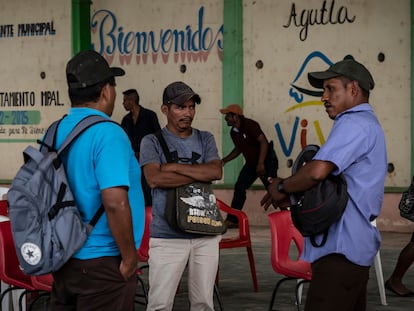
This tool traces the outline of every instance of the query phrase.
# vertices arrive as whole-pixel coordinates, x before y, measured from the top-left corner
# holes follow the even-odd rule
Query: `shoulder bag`
[[[226,228],[210,183],[200,182],[193,182],[189,184],[174,188],[168,190],[167,197],[167,202],[165,212],[165,217],[169,225],[178,232],[183,232],[204,235],[219,235],[226,232]],[[157,131],[155,135],[159,141],[168,163],[173,163],[174,161],[163,136],[161,131]]]
[[[403,192],[399,205],[400,214],[402,217],[414,222],[414,176],[411,183],[411,184],[407,190]]]

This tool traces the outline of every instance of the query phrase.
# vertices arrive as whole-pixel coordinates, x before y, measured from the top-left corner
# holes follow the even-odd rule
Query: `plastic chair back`
[[[141,276],[143,274],[143,270],[149,268],[148,264],[149,256],[149,250],[150,230],[150,226],[152,219],[152,206],[145,206],[145,222],[144,231],[139,249],[137,251],[137,257],[139,262],[146,263],[143,265],[139,265],[137,269],[136,276],[137,274],[137,279],[142,289],[143,293],[136,293],[136,297],[135,302],[139,304],[147,305],[148,301],[148,289]],[[141,299],[139,298],[143,298],[143,302]]]
[[[45,274],[47,275],[35,276],[31,276],[31,281],[36,290],[40,290],[44,291],[51,292],[53,283],[53,278],[52,274]]]
[[[247,215],[243,211],[234,209],[229,206],[225,203],[219,199],[215,199],[220,210],[228,214],[233,215],[237,217],[238,221],[239,229],[238,227],[239,233],[237,239],[229,238],[224,237],[221,242],[220,248],[231,248],[245,246],[251,243],[249,223]]]
[[[271,237],[271,264],[275,272],[289,277],[310,280],[312,275],[310,263],[304,261],[299,258],[303,250],[304,241],[303,237],[293,224],[289,210],[283,210],[285,211],[275,212],[268,215],[270,225]],[[290,257],[291,249],[292,245],[296,246],[297,254],[297,258],[294,259]]]
[[[7,200],[0,200],[0,214],[1,216],[5,216],[7,217],[9,216],[8,209],[8,204]]]
[[[258,285],[255,265],[252,247],[251,242],[250,230],[248,218],[246,214],[242,211],[238,210],[232,208],[222,201],[218,199],[216,199],[217,204],[220,210],[228,214],[231,214],[237,217],[239,226],[238,231],[238,235],[229,237],[223,237],[219,244],[219,249],[226,249],[231,248],[246,247],[248,255],[249,262],[253,283],[254,291],[258,293]],[[216,283],[218,283],[218,274],[217,272]]]
[[[149,249],[150,229],[150,224],[152,220],[152,207],[150,206],[146,206],[145,209],[145,224],[144,231],[140,247],[137,252],[138,260],[138,261],[143,262],[148,262],[149,256]]]
[[[4,282],[11,285],[22,288],[22,289],[35,290],[31,282],[30,276],[24,274],[20,268],[13,240],[11,228],[10,221],[4,221],[0,223],[0,279]]]

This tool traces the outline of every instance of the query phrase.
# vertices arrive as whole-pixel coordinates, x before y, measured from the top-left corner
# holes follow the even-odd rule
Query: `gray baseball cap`
[[[200,104],[201,100],[200,96],[191,89],[188,85],[181,81],[177,81],[170,84],[164,89],[163,96],[163,104],[171,104],[182,105],[190,99],[193,99],[195,103]]]

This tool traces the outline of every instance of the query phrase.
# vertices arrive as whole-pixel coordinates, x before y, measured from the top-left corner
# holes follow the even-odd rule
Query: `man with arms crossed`
[[[196,105],[201,102],[200,96],[193,91],[188,85],[182,82],[175,82],[168,85],[164,91],[161,109],[167,120],[167,125],[162,130],[162,134],[168,145],[168,149],[178,157],[178,163],[167,163],[164,153],[157,138],[152,134],[145,136],[142,141],[141,146],[140,162],[149,185],[153,190],[153,219],[150,230],[149,287],[149,299],[147,311],[164,310],[172,310],[175,295],[184,269],[188,266],[188,283],[190,306],[190,311],[209,311],[214,310],[213,300],[214,284],[218,266],[219,252],[219,243],[222,235],[210,236],[194,235],[176,231],[168,224],[164,215],[166,207],[168,189],[188,184],[195,181],[209,182],[221,179],[222,173],[222,167],[213,135],[208,132],[192,128],[192,122],[195,115]]]

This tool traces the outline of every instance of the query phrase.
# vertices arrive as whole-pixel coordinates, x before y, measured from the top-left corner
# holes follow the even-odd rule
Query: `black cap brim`
[[[121,68],[117,67],[111,67],[110,69],[114,77],[115,76],[123,76],[125,75],[125,71]]]
[[[340,76],[340,74],[327,70],[328,71],[316,72],[312,72],[308,73],[308,79],[310,84],[314,87],[319,89],[323,89],[323,85],[324,81],[325,80],[333,78]]]
[[[201,103],[201,99],[199,95],[195,93],[185,93],[180,95],[175,98],[172,99],[168,102],[178,105],[184,105],[188,100],[193,99],[194,103],[199,104]]]

